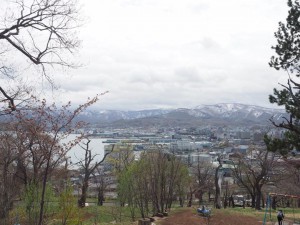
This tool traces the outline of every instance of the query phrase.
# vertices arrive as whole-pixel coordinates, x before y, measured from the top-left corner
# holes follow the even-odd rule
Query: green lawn
[[[63,220],[64,216],[68,215],[68,225],[100,225],[111,224],[114,220],[118,224],[122,224],[126,225],[132,223],[131,215],[129,207],[122,207],[112,202],[110,206],[98,206],[95,204],[91,204],[90,206],[82,208],[78,208],[76,203],[69,204],[69,205],[65,211],[60,209],[57,202],[49,203],[45,214],[47,219],[47,225],[61,225]],[[16,223],[16,218],[20,224],[25,224],[25,217],[28,222],[28,212],[25,211],[25,207],[20,203],[18,208],[17,208],[11,212],[9,221],[6,224]],[[37,220],[39,211],[38,210],[31,214],[31,216],[34,216]],[[138,216],[138,212],[136,212],[136,216]]]
[[[225,213],[232,214],[237,214],[251,216],[259,218],[263,221],[266,216],[266,221],[277,221],[277,211],[280,209],[282,209],[285,215],[285,219],[291,221],[300,221],[300,209],[296,208],[279,208],[276,210],[271,209],[266,212],[265,209],[259,210],[257,210],[247,207],[245,209],[241,207],[237,207],[233,208],[230,208],[222,209]]]
[[[68,225],[107,225],[114,221],[116,225],[117,224],[129,225],[132,224],[132,220],[130,211],[130,207],[121,207],[117,204],[112,201],[109,205],[103,206],[97,206],[94,201],[89,198],[90,206],[83,208],[78,208],[77,205],[73,203],[69,205],[70,209],[69,214],[67,210],[63,212],[58,206],[58,202],[51,202],[50,205],[49,210],[47,213],[48,221],[47,225],[61,225],[63,216],[67,214],[69,215],[68,219]],[[277,210],[272,210],[266,213],[264,208],[259,211],[249,207],[245,208],[239,207],[232,208],[220,209],[224,214],[251,216],[258,218],[263,222],[265,217],[267,221],[276,221]],[[300,209],[286,208],[281,208],[285,215],[285,219],[291,221],[300,221]],[[14,210],[11,215],[14,219],[17,215],[22,225],[22,217],[24,218],[27,216],[25,211],[21,204],[19,204],[21,210],[16,211]],[[187,208],[175,207],[171,209],[170,215],[175,214]],[[135,214],[137,219],[139,219],[139,212],[136,210]],[[218,209],[212,209],[213,214]]]

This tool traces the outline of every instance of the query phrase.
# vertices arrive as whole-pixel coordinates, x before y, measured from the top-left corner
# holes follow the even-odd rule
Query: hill
[[[151,126],[176,127],[195,126],[211,124],[212,125],[245,125],[243,126],[252,125],[269,125],[271,117],[278,122],[286,115],[285,111],[281,109],[271,109],[258,106],[235,103],[234,104],[220,103],[221,104],[209,105],[202,105],[192,108],[166,109],[159,109],[135,111],[101,110],[103,111],[89,111],[82,114],[80,119],[85,120],[102,127],[106,127],[106,126],[118,128],[133,127],[147,127]]]

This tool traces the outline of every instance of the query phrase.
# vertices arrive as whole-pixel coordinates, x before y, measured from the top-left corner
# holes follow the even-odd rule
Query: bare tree
[[[115,148],[114,152],[111,153],[107,159],[108,164],[112,167],[113,174],[117,177],[118,183],[118,189],[120,186],[120,180],[124,180],[122,178],[123,174],[127,171],[130,166],[134,161],[133,145],[129,144],[122,143],[121,145],[118,144],[114,145],[110,145],[112,150],[113,146]],[[118,191],[118,195],[120,202],[121,206],[124,206],[126,201],[123,194],[120,195],[120,191]]]
[[[270,180],[271,187],[275,189],[277,193],[283,193],[291,195],[300,195],[300,175],[299,160],[296,158],[286,158],[283,160],[281,160],[277,162],[275,167],[273,170],[272,176]]]
[[[85,151],[85,155],[84,159],[79,161],[78,163],[79,167],[83,170],[84,175],[83,176],[82,186],[81,190],[82,190],[80,199],[78,201],[78,206],[81,207],[85,207],[86,200],[87,196],[88,186],[89,188],[89,182],[93,174],[96,170],[111,152],[113,152],[114,146],[112,147],[110,151],[105,153],[104,157],[100,161],[96,161],[95,158],[98,154],[92,154],[92,152],[89,145],[91,140],[87,137],[86,138],[86,142],[82,144],[84,145],[79,144],[81,148]]]
[[[133,148],[131,144],[124,144],[120,145],[116,144],[117,145],[111,145],[111,149],[114,148],[114,152],[112,154],[111,153],[107,159],[108,163],[113,166],[114,173],[118,176],[119,173],[125,170],[127,170],[128,166],[134,161],[134,157]]]
[[[108,186],[111,182],[112,181],[108,181],[105,173],[103,169],[98,167],[97,166],[95,173],[93,174],[94,182],[96,183],[97,187],[97,204],[98,206],[102,206],[104,202],[105,198],[105,191],[106,191]]]
[[[74,110],[70,110],[71,104],[69,103],[66,105],[59,108],[54,104],[48,106],[45,100],[40,101],[34,98],[28,103],[31,107],[31,110],[23,111],[18,110],[11,116],[14,116],[11,128],[17,136],[17,140],[22,142],[17,144],[20,148],[18,153],[17,168],[25,171],[16,174],[25,174],[26,178],[26,182],[37,183],[41,184],[41,195],[39,221],[37,225],[42,225],[44,217],[45,193],[47,184],[53,169],[65,161],[67,152],[75,145],[79,142],[82,137],[81,135],[76,139],[65,144],[60,144],[69,134],[85,125],[83,122],[75,122],[74,119],[84,110],[89,106],[98,100],[98,96],[96,96]]]
[[[214,170],[211,163],[206,163],[198,160],[197,164],[191,167],[191,174],[193,177],[194,183],[193,181],[192,188],[193,192],[197,195],[199,199],[199,203],[201,203],[202,202],[203,194],[207,192],[213,185],[213,176]],[[192,194],[191,197],[189,201],[189,205],[191,206],[192,200]]]
[[[14,164],[16,161],[17,153],[16,155],[17,149],[15,144],[16,142],[16,138],[13,134],[8,132],[5,132],[0,134],[0,180],[1,178],[0,187],[0,219],[1,223],[7,224],[3,220],[7,219],[9,212],[13,206],[13,202],[20,193],[20,188],[15,179],[14,178],[15,168]]]
[[[11,68],[12,64],[3,60],[5,56],[9,57],[9,50],[19,52],[23,57],[33,64],[41,68],[42,75],[52,84],[54,83],[48,73],[46,73],[47,67],[52,67],[56,65],[67,67],[74,67],[75,65],[67,60],[69,57],[80,44],[73,29],[78,27],[78,12],[76,0],[17,0],[12,2],[6,1],[7,9],[2,9],[5,14],[0,22],[0,42],[2,49],[0,53],[2,60],[0,61],[0,74],[7,76],[11,76],[15,71]],[[10,89],[1,85],[0,91],[3,96],[1,102],[8,102],[9,108],[13,112],[16,108],[15,99],[19,96],[18,92],[12,93]]]
[[[161,150],[157,150],[155,151],[147,152],[143,157],[147,164],[148,174],[148,181],[150,194],[150,198],[152,202],[153,208],[153,213],[163,213],[171,207],[176,191],[176,187],[180,182],[185,181],[188,175],[188,171],[181,161],[173,155],[165,153]]]
[[[142,217],[144,218],[149,215],[152,207],[152,214],[160,214],[164,213],[171,208],[173,202],[179,194],[182,195],[186,194],[178,192],[184,191],[182,187],[187,184],[189,179],[187,167],[177,158],[169,153],[164,153],[159,149],[149,151],[142,153],[139,161],[135,161],[128,165],[127,169],[122,172],[119,177],[118,194],[121,201],[128,203],[132,213],[132,217],[134,217],[134,208],[138,208]]]
[[[262,191],[263,186],[270,181],[271,176],[273,179],[272,172],[274,171],[276,159],[274,153],[270,152],[263,148],[255,147],[250,149],[252,157],[248,158],[246,156],[242,155],[239,156],[237,162],[236,162],[233,170],[233,174],[239,185],[245,188],[252,197],[252,207],[255,207],[257,209],[261,209]]]

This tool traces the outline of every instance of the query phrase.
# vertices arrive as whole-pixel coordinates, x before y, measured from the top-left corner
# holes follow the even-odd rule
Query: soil
[[[249,216],[239,215],[225,214],[224,211],[220,210],[216,210],[214,211],[212,216],[208,219],[200,216],[196,213],[196,209],[190,208],[192,209],[186,209],[177,213],[176,213],[164,218],[159,221],[155,222],[155,224],[164,225],[219,225],[261,225],[262,223],[262,218],[257,218]]]

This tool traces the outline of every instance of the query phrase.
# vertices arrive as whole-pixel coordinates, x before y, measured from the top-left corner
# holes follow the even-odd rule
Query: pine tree
[[[281,84],[282,90],[274,89],[274,94],[269,96],[269,100],[272,104],[276,104],[279,106],[284,106],[288,116],[283,118],[282,122],[278,123],[273,120],[271,120],[274,126],[280,128],[284,129],[284,134],[283,138],[276,138],[266,137],[265,140],[269,151],[278,151],[283,155],[285,155],[294,148],[300,149],[300,80],[299,82],[300,73],[300,5],[298,0],[288,0],[287,4],[289,8],[288,15],[285,23],[279,21],[279,27],[277,32],[274,33],[277,40],[276,46],[271,47],[276,51],[276,56],[272,56],[269,65],[277,70],[282,70],[287,72],[288,76],[287,84]]]

